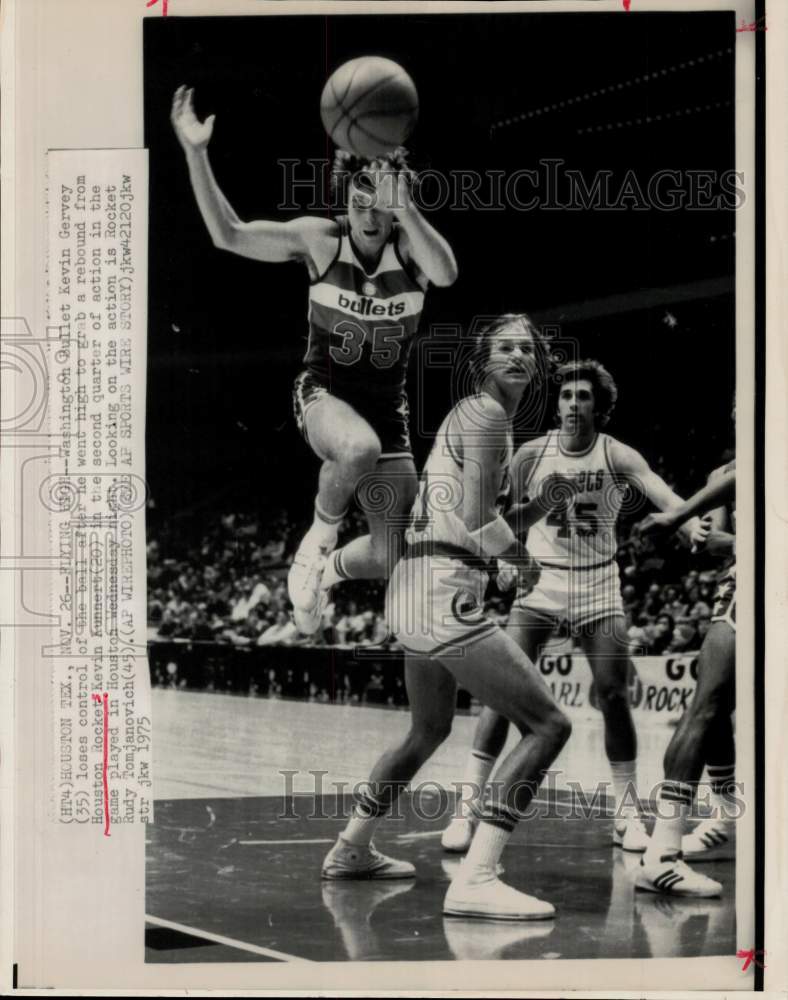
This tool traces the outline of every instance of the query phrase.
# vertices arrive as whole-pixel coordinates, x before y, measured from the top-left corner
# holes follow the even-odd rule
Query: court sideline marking
[[[237,949],[291,963],[301,963],[314,964],[311,960],[292,955],[217,934],[172,921],[146,914],[145,921],[153,925],[177,931],[192,936]]]

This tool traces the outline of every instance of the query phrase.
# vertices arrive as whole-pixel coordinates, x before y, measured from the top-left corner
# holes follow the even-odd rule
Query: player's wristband
[[[484,555],[495,557],[508,550],[516,541],[514,533],[502,516],[498,517],[484,525],[479,529],[469,534],[472,541]]]

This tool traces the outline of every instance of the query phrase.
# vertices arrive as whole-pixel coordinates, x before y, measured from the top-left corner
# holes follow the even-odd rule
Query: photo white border
[[[731,989],[741,961],[716,958],[531,962],[315,963],[304,982],[304,965],[144,965],[144,827],[117,828],[110,845],[46,823],[43,801],[49,794],[48,726],[42,719],[49,697],[47,678],[20,665],[34,661],[41,635],[2,630],[2,804],[5,817],[17,812],[16,837],[11,823],[0,824],[3,928],[16,927],[13,942],[5,932],[0,943],[0,975],[5,983],[11,961],[19,962],[21,983],[35,970],[36,986],[105,991],[121,984],[125,990],[223,989],[338,991],[371,995],[370,982],[386,990],[439,992],[451,989],[562,995],[600,981],[602,994],[612,997],[611,986],[643,996],[655,995],[644,989],[654,979],[674,990]],[[141,20],[159,15],[161,3],[148,10],[143,0],[5,0],[2,11],[3,191],[2,316],[25,316],[34,332],[46,327],[44,264],[46,256],[46,149],[143,146]],[[785,236],[786,72],[783,58],[788,37],[788,10],[772,3],[767,9],[769,168],[768,245],[773,271],[769,291],[767,387],[767,670],[767,778],[786,747],[785,730],[786,540],[788,481],[785,465],[768,457],[785,455],[787,358],[784,330]],[[748,198],[737,219],[737,351],[739,590],[739,652],[753,649],[752,561],[755,497],[747,485],[753,481],[754,370],[751,362],[754,313],[754,78],[756,34],[736,35],[736,169],[745,173]],[[754,0],[633,0],[628,14],[619,0],[548,0],[533,2],[404,2],[282,3],[266,0],[169,0],[169,16],[222,15],[494,12],[613,11],[633,17],[644,11],[732,10],[738,22],[755,20]],[[784,898],[788,896],[785,858],[786,788],[779,769],[767,795],[766,850],[767,989],[786,989]],[[753,833],[752,812],[740,827],[736,875],[737,887],[752,881]],[[65,860],[60,894],[80,901],[80,913],[47,909],[47,881]],[[7,455],[2,457],[2,515],[6,525],[13,516],[14,482]],[[740,752],[754,727],[753,701],[746,698],[736,710]],[[741,931],[753,922],[753,894],[737,892],[737,924]],[[737,657],[738,692],[752,689],[752,659],[749,653]],[[737,778],[754,788],[754,755],[740,753]],[[13,607],[13,597],[3,590],[4,574],[0,573],[0,608]],[[32,763],[28,745],[13,744],[13,734],[37,741]],[[752,976],[740,974],[741,989],[752,989]],[[114,909],[107,920],[108,899],[127,901]],[[544,991],[558,980],[562,994]],[[7,889],[16,875],[16,899]]]

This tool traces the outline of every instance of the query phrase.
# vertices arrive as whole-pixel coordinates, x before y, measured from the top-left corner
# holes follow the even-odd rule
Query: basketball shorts
[[[436,543],[421,543],[407,548],[394,568],[386,592],[386,621],[393,634],[406,651],[423,655],[462,655],[462,648],[482,639],[499,627],[484,612],[484,597],[489,578],[486,566],[482,561],[461,549]]]
[[[296,378],[293,389],[293,400],[295,419],[300,432],[309,443],[306,425],[306,415],[309,408],[328,394],[346,402],[373,428],[381,443],[381,459],[412,457],[409,427],[409,410],[407,396],[404,389],[398,394],[376,393],[372,391],[357,391],[334,385],[307,369],[301,372]]]
[[[724,574],[717,586],[711,620],[713,622],[722,621],[727,623],[735,632],[736,628],[736,564],[734,563]]]
[[[624,616],[618,564],[614,559],[606,563],[586,568],[565,568],[542,565],[541,575],[536,585],[530,592],[517,594],[513,606],[558,622],[566,622],[572,630],[601,619],[613,616]]]

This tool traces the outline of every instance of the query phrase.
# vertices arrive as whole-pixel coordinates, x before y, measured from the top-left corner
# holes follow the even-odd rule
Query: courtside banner
[[[639,722],[663,725],[676,722],[690,703],[696,687],[698,653],[680,655],[632,657],[629,680],[630,705]],[[538,663],[540,671],[558,703],[574,718],[594,719],[599,717],[593,678],[587,659],[582,653],[564,653],[541,656]]]

